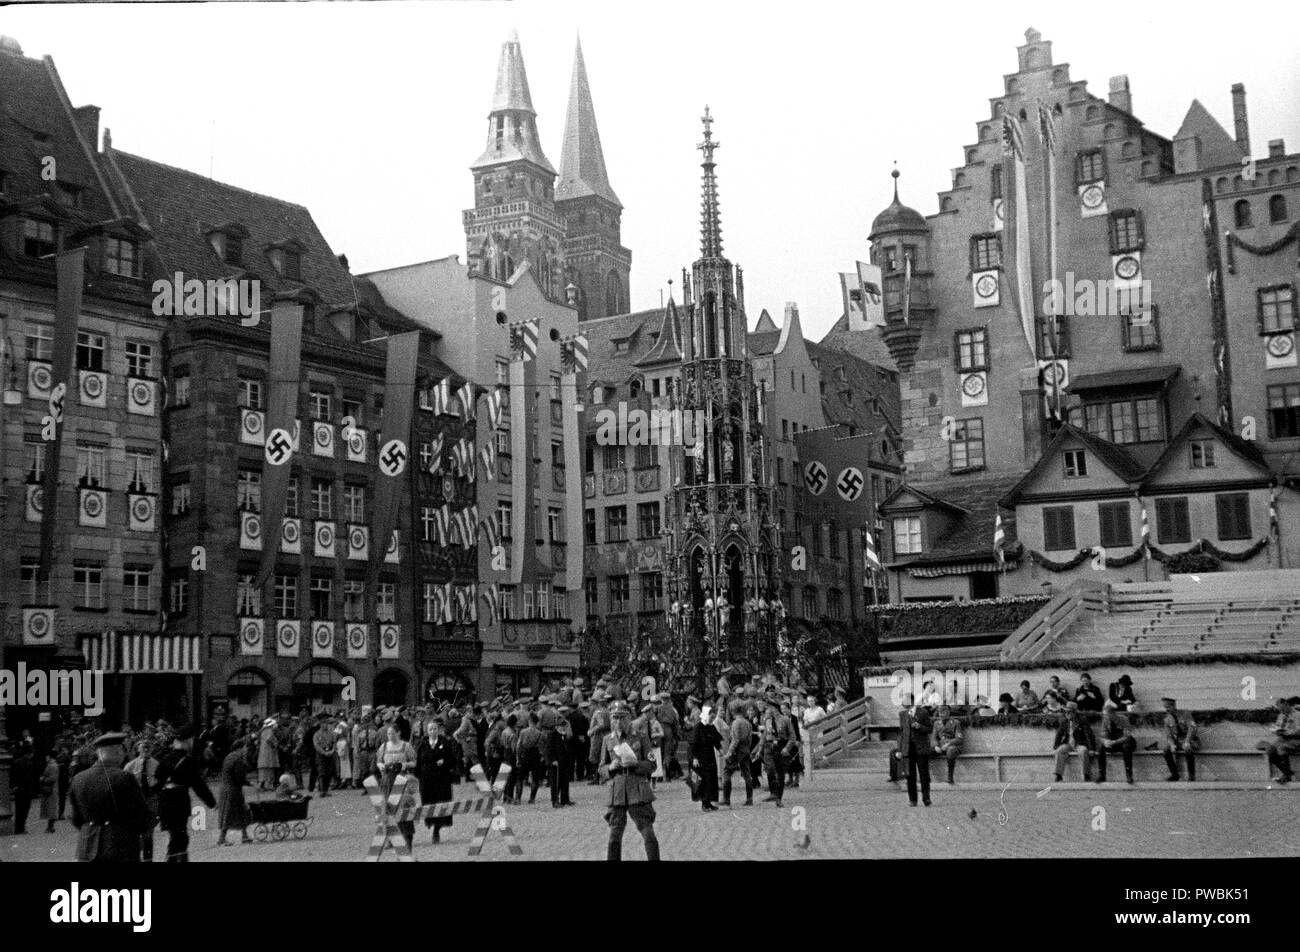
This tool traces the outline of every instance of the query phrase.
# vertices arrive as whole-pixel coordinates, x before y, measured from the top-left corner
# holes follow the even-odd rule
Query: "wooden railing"
[[[1002,661],[1031,660],[1040,656],[1054,640],[1067,630],[1085,608],[1085,600],[1092,606],[1105,601],[1105,583],[1086,581],[1076,581],[1054,597],[1037,612],[1018,627],[1002,644],[1000,654]]]
[[[815,769],[826,767],[831,760],[866,741],[873,714],[873,706],[869,698],[864,697],[854,701],[826,716],[804,727],[802,731],[805,756],[805,783],[811,783]]]

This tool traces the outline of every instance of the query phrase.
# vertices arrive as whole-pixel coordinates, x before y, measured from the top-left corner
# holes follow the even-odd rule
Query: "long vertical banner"
[[[1004,149],[1006,178],[1010,180],[1011,212],[1009,217],[1013,227],[1004,230],[1011,248],[1011,257],[1016,274],[1012,286],[1017,302],[1020,320],[1032,361],[1038,358],[1034,340],[1034,301],[1029,242],[1028,195],[1023,130],[1017,118],[1009,113],[1004,115]]]
[[[272,576],[280,547],[293,452],[293,437],[298,404],[303,307],[290,301],[277,301],[272,304],[271,340],[268,375],[270,381],[266,422],[265,455],[261,485],[262,507],[262,556],[256,587],[262,588]]]
[[[59,253],[56,257],[57,290],[52,363],[53,374],[49,402],[49,415],[53,424],[53,440],[47,444],[42,489],[41,553],[38,568],[38,580],[49,580],[55,543],[61,447],[67,409],[71,404],[70,395],[78,386],[71,381],[83,291],[85,247]]]
[[[396,526],[401,490],[410,483],[402,480],[410,459],[411,419],[416,378],[420,331],[411,331],[388,337],[387,348],[382,440],[377,459],[379,473],[375,495],[374,536],[371,543],[367,590],[376,591],[375,580],[389,547],[393,531]]]

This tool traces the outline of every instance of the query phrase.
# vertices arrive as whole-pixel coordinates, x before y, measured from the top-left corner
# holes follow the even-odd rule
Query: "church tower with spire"
[[[472,270],[506,282],[521,264],[529,262],[545,294],[554,300],[565,302],[564,277],[565,222],[556,207],[555,183],[556,172],[541,148],[519,37],[513,31],[501,49],[485,149],[471,167],[474,179],[475,207],[464,212],[468,264]]]
[[[565,225],[566,287],[571,284],[581,320],[627,313],[629,309],[631,252],[621,245],[621,204],[609,182],[580,40],[576,44],[555,205]]]
[[[706,106],[704,117],[701,229],[701,253],[684,284],[681,380],[675,398],[683,418],[684,446],[674,447],[667,535],[670,617],[689,653],[693,650],[703,688],[721,665],[732,663],[747,667],[774,663],[785,612],[779,599],[781,560],[763,432],[763,395],[755,382],[748,349],[740,269],[723,256],[714,151],[721,145],[712,138],[712,119]]]

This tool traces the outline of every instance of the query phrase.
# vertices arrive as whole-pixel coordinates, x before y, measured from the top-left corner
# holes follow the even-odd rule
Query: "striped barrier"
[[[410,843],[397,824],[403,822],[417,822],[424,819],[447,817],[463,814],[477,814],[479,818],[468,852],[472,858],[481,855],[489,831],[495,829],[501,833],[511,855],[521,856],[523,852],[506,817],[504,807],[496,802],[504,790],[511,770],[508,764],[501,764],[495,784],[489,784],[481,765],[471,767],[472,777],[482,796],[458,801],[427,804],[418,804],[418,785],[406,774],[395,775],[388,797],[383,796],[378,780],[372,776],[366,778],[364,784],[376,813],[376,828],[367,856],[367,862],[377,862],[387,847],[392,846],[400,862],[414,862],[415,858]]]

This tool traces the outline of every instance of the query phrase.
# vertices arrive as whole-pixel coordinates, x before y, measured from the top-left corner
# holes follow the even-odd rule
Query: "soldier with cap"
[[[157,780],[160,785],[159,800],[160,826],[170,834],[166,862],[188,862],[188,849],[189,841],[188,826],[191,812],[190,789],[194,792],[207,807],[215,808],[217,802],[202,777],[200,762],[192,755],[195,732],[191,725],[179,729],[174,736],[171,749],[159,757]]]
[[[599,688],[592,695],[594,707],[591,716],[588,733],[589,739],[589,750],[588,763],[591,774],[588,785],[598,785],[603,782],[598,770],[603,750],[604,741],[611,729],[611,721],[608,709],[608,699],[603,689]]]
[[[1190,715],[1177,709],[1176,699],[1164,696],[1161,700],[1166,713],[1164,719],[1165,741],[1163,747],[1164,757],[1170,772],[1167,781],[1173,782],[1181,779],[1176,755],[1181,753],[1186,757],[1188,781],[1196,781],[1195,754],[1200,746],[1198,727]]]
[[[654,829],[655,812],[653,807],[654,793],[649,779],[655,768],[649,738],[631,731],[631,711],[626,702],[616,701],[611,707],[612,731],[604,739],[599,769],[612,782],[606,817],[610,830],[607,852],[607,861],[621,861],[623,835],[630,815],[644,841],[647,861],[659,861],[659,846]]]
[[[753,806],[754,782],[750,766],[752,755],[753,735],[752,726],[745,714],[744,705],[737,701],[733,701],[730,709],[732,718],[730,724],[727,746],[723,755],[724,762],[723,805],[731,807],[732,774],[739,770],[744,781],[746,794],[745,806]]]
[[[122,768],[125,758],[126,734],[107,733],[94,740],[97,763],[81,771],[73,778],[69,791],[73,825],[78,831],[77,860],[89,862],[136,862],[140,860],[142,838],[150,827],[152,818],[137,780]]]
[[[763,799],[766,803],[774,801],[777,808],[782,806],[786,765],[795,745],[790,719],[781,713],[779,694],[770,688],[765,697],[769,709],[761,716],[760,729],[762,758],[764,771],[768,778],[769,795]]]

